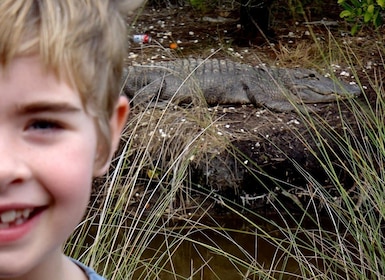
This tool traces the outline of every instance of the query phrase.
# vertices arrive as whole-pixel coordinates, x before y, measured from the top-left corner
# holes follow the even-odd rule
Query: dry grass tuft
[[[276,54],[278,54],[276,58],[278,62],[281,67],[285,67],[292,68],[296,67],[307,68],[313,68],[320,61],[322,61],[322,57],[318,49],[319,45],[315,43],[303,42],[299,42],[298,44],[292,45],[279,43]]]

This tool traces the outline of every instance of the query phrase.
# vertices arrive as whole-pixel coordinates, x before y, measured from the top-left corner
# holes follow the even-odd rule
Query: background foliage
[[[347,21],[353,23],[351,30],[352,35],[356,34],[362,27],[364,25],[369,25],[375,28],[377,28],[383,24],[382,13],[385,7],[385,0],[338,0],[338,4],[340,4],[343,9],[339,16]]]
[[[286,10],[288,15],[294,19],[306,17],[308,18],[311,15],[320,15],[325,14],[335,7],[330,7],[330,3],[337,3],[341,9],[340,16],[342,18],[349,24],[351,24],[350,29],[351,34],[354,35],[365,26],[367,27],[376,29],[383,24],[383,15],[385,7],[385,0],[335,0],[329,1],[313,0],[270,0],[266,1],[258,0],[250,0],[246,3],[251,6],[259,4],[268,6],[274,9]],[[221,8],[237,9],[241,4],[241,0],[149,0],[149,4],[158,6],[177,5],[189,5],[199,12],[203,12],[214,11]]]

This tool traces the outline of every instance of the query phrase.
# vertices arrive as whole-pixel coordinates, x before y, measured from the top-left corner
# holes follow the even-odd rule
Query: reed
[[[384,233],[385,197],[384,170],[385,156],[384,91],[381,78],[384,70],[378,68],[374,71],[363,73],[356,71],[353,75],[365,94],[363,98],[339,102],[339,129],[331,125],[324,116],[298,112],[299,119],[304,123],[309,137],[295,130],[291,131],[316,159],[326,179],[322,182],[293,159],[287,158],[307,183],[303,186],[285,183],[265,173],[257,164],[240,153],[230,142],[238,135],[225,135],[220,129],[223,120],[214,113],[215,109],[204,106],[204,100],[197,99],[194,106],[183,108],[169,103],[162,109],[155,107],[144,110],[134,109],[123,135],[121,147],[116,156],[109,174],[97,181],[89,209],[84,219],[66,245],[66,253],[93,267],[109,279],[223,279],[223,270],[234,279],[381,279],[385,273]],[[261,181],[266,190],[266,202],[275,214],[268,216],[262,211],[250,211],[243,205],[233,201],[193,179],[196,165],[210,165],[220,153],[227,153],[237,159],[237,163],[254,174],[257,181],[262,175],[271,179],[271,184]],[[318,49],[317,62],[321,57],[324,66],[330,66],[338,60],[353,69],[365,69],[359,52],[351,46],[338,42],[331,35],[328,46],[313,44],[306,56]],[[214,215],[212,210],[218,208],[225,213],[224,217]],[[298,210],[295,214],[287,203],[288,197]],[[279,55],[291,55],[288,50],[280,50]],[[281,188],[280,196],[275,195],[274,188]],[[290,58],[280,58],[287,64]],[[237,225],[231,224],[236,219]],[[184,261],[181,268],[181,257]]]

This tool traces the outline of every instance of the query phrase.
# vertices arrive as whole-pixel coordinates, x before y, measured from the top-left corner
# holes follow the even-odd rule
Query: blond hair
[[[120,82],[123,63],[127,48],[126,18],[132,5],[132,1],[114,0],[0,0],[0,65],[6,68],[10,61],[17,56],[38,54],[46,68],[55,72],[59,79],[66,79],[79,93],[85,108],[95,116],[97,126],[105,148],[109,148],[110,142],[109,120],[111,116],[120,91]]]

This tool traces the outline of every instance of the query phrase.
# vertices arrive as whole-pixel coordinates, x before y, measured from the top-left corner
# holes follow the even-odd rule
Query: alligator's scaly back
[[[177,103],[190,102],[201,94],[209,105],[226,104],[244,104],[251,103],[257,106],[265,106],[271,109],[281,111],[289,111],[294,109],[294,104],[329,102],[344,98],[350,98],[358,96],[361,92],[358,86],[348,84],[338,80],[327,78],[314,71],[300,68],[296,69],[272,68],[262,66],[256,67],[227,60],[210,59],[206,60],[194,59],[181,59],[167,62],[160,62],[150,65],[141,65],[128,67],[125,72],[124,83],[125,81],[124,92],[132,99],[135,104],[157,100],[171,100]]]

